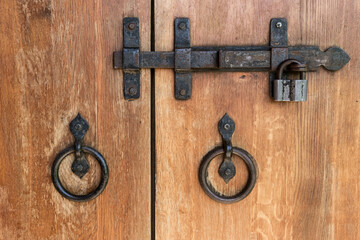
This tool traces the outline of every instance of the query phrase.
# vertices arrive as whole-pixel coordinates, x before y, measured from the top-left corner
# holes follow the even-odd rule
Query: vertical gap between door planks
[[[155,211],[156,191],[156,139],[155,116],[155,69],[151,69],[151,240],[155,240]],[[155,0],[151,0],[151,51],[155,51]]]

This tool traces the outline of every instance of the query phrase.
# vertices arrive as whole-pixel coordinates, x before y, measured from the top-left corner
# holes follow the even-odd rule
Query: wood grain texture
[[[202,240],[215,239],[219,240],[242,239],[360,239],[359,179],[360,97],[360,51],[357,43],[360,36],[360,1],[354,0],[348,1],[332,0],[262,1],[175,0],[155,0],[155,41],[156,51],[173,51],[173,25],[175,17],[189,17],[191,21],[191,42],[193,46],[218,45],[267,45],[269,40],[269,23],[271,18],[284,17],[288,19],[288,37],[289,45],[303,44],[318,45],[323,49],[336,45],[348,52],[352,59],[344,69],[336,72],[319,71],[307,74],[309,85],[307,103],[275,103],[269,96],[268,77],[266,73],[193,73],[193,89],[191,101],[175,101],[173,92],[174,80],[173,70],[156,70],[156,222],[156,239],[191,239]],[[235,204],[225,205],[216,202],[207,197],[199,185],[197,173],[201,159],[213,147],[222,144],[217,128],[217,123],[226,112],[237,122],[232,145],[244,148],[256,158],[259,169],[259,176],[255,190],[244,200]],[[216,186],[230,192],[242,185],[242,181],[236,181],[228,188],[220,180]],[[238,175],[246,174],[243,168],[238,168]]]
[[[82,1],[73,1],[39,0],[35,1],[17,0],[5,0],[0,2],[0,77],[1,81],[0,98],[0,239],[65,239],[150,239],[150,71],[142,71],[142,85],[140,100],[130,102],[123,99],[122,86],[122,72],[112,70],[112,52],[122,48],[122,18],[128,16],[138,16],[140,20],[141,50],[150,50],[150,1],[106,0]],[[89,121],[90,129],[85,138],[85,144],[98,149],[105,157],[109,165],[110,177],[106,190],[95,200],[84,203],[76,203],[63,198],[55,189],[51,181],[50,172],[51,165],[57,153],[74,142],[69,129],[69,123],[79,111]],[[92,171],[80,181],[69,170],[71,159],[65,161],[60,172],[65,185],[75,193],[85,193],[96,183],[98,176],[96,164],[92,164]]]

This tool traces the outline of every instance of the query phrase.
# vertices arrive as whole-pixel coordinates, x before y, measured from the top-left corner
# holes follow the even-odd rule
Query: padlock
[[[306,68],[302,63],[294,59],[288,59],[279,65],[276,78],[273,82],[273,96],[275,101],[306,101],[307,97],[307,89],[308,83],[305,78],[305,74]],[[300,79],[294,80],[288,80],[282,79],[283,75],[284,69],[290,65],[294,65],[293,69],[300,72]]]

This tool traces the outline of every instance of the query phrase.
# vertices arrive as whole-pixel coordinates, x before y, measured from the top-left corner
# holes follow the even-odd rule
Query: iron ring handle
[[[86,146],[82,146],[82,151],[91,155],[97,160],[100,165],[101,169],[101,179],[100,183],[97,188],[93,191],[85,195],[76,195],[71,193],[65,189],[61,182],[59,178],[59,168],[61,163],[67,156],[76,152],[76,149],[73,147],[69,147],[60,152],[53,163],[51,172],[52,178],[53,183],[57,191],[64,197],[70,200],[81,202],[85,201],[89,201],[95,198],[101,194],[105,188],[108,182],[109,177],[109,173],[108,168],[106,161],[102,155],[96,150],[90,147]]]
[[[212,199],[218,202],[225,203],[234,203],[240,201],[249,195],[255,185],[257,178],[257,167],[255,159],[246,151],[244,149],[233,147],[233,154],[238,156],[243,159],[246,164],[247,168],[249,172],[249,177],[245,187],[238,193],[232,196],[225,196],[216,191],[214,187],[207,181],[208,172],[208,168],[211,161],[217,156],[225,153],[223,147],[220,146],[216,147],[205,155],[201,163],[199,170],[199,179],[201,186],[207,195]]]

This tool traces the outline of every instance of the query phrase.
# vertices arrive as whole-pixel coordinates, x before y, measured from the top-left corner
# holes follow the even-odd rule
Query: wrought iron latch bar
[[[192,81],[191,72],[200,71],[219,71],[248,72],[252,71],[261,72],[270,72],[270,80],[273,80],[274,74],[281,63],[288,59],[294,59],[306,65],[306,71],[315,71],[321,66],[330,71],[337,71],[346,65],[350,59],[349,55],[342,49],[338,47],[330,47],[325,51],[321,51],[318,46],[287,46],[287,20],[283,18],[275,18],[271,20],[270,27],[270,42],[269,46],[244,46],[204,47],[191,47],[190,34],[190,20],[187,18],[179,18],[175,19],[175,27],[174,31],[175,35],[175,49],[173,52],[159,51],[140,51],[139,28],[139,22],[138,18],[124,18],[123,24],[124,28],[123,51],[115,51],[113,54],[113,65],[114,69],[123,69],[124,73],[124,97],[129,100],[140,98],[140,70],[143,68],[170,68],[175,70],[175,99],[184,100],[191,98]]]

